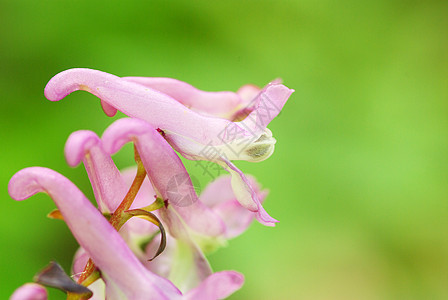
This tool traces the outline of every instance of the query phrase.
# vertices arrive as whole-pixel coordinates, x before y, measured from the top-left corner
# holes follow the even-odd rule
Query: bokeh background
[[[349,0],[333,1],[121,1],[67,0],[26,1],[0,0],[1,181],[0,256],[0,299],[6,299],[16,287],[31,280],[34,274],[51,260],[58,260],[67,271],[77,245],[64,223],[44,217],[55,207],[47,195],[38,195],[27,201],[15,202],[7,195],[7,183],[16,170],[35,165],[52,168],[71,178],[92,200],[92,191],[83,167],[68,168],[63,157],[63,149],[67,136],[74,130],[89,129],[100,134],[115,119],[104,116],[96,97],[79,91],[60,102],[52,103],[43,98],[43,89],[47,81],[58,72],[73,67],[89,67],[122,76],[172,77],[186,81],[204,90],[236,90],[246,82],[261,86],[280,76],[286,85],[296,90],[280,115],[269,126],[278,141],[274,155],[263,163],[236,163],[247,173],[253,174],[271,192],[264,206],[270,214],[281,221],[276,228],[268,228],[256,223],[244,234],[210,257],[215,270],[234,269],[246,274],[245,286],[230,299],[448,299],[448,1],[353,1]],[[128,148],[115,158],[121,168],[132,164],[132,151]],[[189,170],[205,185],[208,180],[194,164],[186,162]],[[62,292],[52,291],[52,299],[64,299]]]

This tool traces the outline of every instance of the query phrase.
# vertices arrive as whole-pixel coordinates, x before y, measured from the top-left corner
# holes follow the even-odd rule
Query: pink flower
[[[142,162],[147,170],[149,181],[144,182],[131,208],[149,206],[156,196],[166,199],[167,207],[161,207],[157,213],[167,228],[170,234],[166,251],[154,261],[148,262],[147,258],[153,256],[158,244],[157,239],[153,239],[144,252],[139,251],[138,239],[156,234],[156,229],[138,219],[130,219],[119,232],[126,241],[120,241],[115,230],[98,211],[94,209],[77,188],[63,176],[51,170],[43,168],[30,168],[20,171],[11,179],[9,190],[12,197],[17,200],[24,199],[39,191],[47,192],[54,200],[72,232],[82,247],[75,256],[73,269],[74,275],[82,272],[89,256],[102,271],[104,281],[100,279],[89,287],[94,293],[93,299],[104,299],[104,295],[111,297],[123,294],[131,299],[137,296],[124,288],[119,284],[130,285],[127,281],[123,283],[124,278],[111,273],[121,270],[122,262],[112,262],[114,255],[97,257],[102,250],[111,247],[126,254],[120,255],[128,266],[127,275],[133,273],[132,268],[137,268],[135,276],[145,276],[147,280],[153,280],[169,289],[158,296],[174,297],[181,294],[187,297],[209,299],[232,293],[242,285],[243,279],[239,273],[228,271],[213,274],[204,252],[210,252],[231,238],[241,233],[249,226],[255,214],[241,207],[232,191],[229,176],[222,177],[210,184],[198,199],[188,174],[177,155],[159,133],[143,121],[131,119],[118,120],[108,128],[101,139],[91,131],[83,130],[72,133],[68,139],[65,148],[66,161],[72,166],[76,166],[82,161],[92,184],[93,191],[101,213],[109,213],[114,212],[126,194],[128,186],[135,174],[135,170],[128,170],[123,173],[119,172],[109,154],[115,152],[126,142],[133,141],[140,154]],[[26,285],[15,292],[22,296],[26,291],[31,298],[39,296],[44,288],[38,285],[30,287]],[[255,187],[260,199],[264,199],[266,192],[259,191],[258,184],[251,178],[251,185]],[[220,293],[210,294],[209,289],[216,290]],[[173,182],[173,178],[180,178],[183,180]],[[108,238],[116,242],[109,245]],[[208,284],[216,284],[212,289]]]
[[[159,209],[158,213],[173,238],[168,239],[166,253],[175,246],[192,262],[182,263],[175,259],[170,259],[166,264],[162,263],[164,259],[160,257],[146,265],[152,270],[169,270],[158,274],[173,280],[182,291],[187,291],[213,273],[202,251],[221,245],[228,239],[241,233],[249,226],[255,215],[241,206],[232,192],[229,177],[225,180],[220,179],[210,185],[203,195],[204,203],[197,196],[188,174],[179,158],[162,136],[142,120],[122,119],[117,121],[108,128],[100,140],[95,133],[88,131],[77,131],[70,136],[65,147],[66,158],[71,166],[75,166],[82,160],[91,179],[94,192],[98,199],[104,199],[107,204],[111,202],[104,191],[113,187],[115,193],[108,193],[123,198],[125,193],[123,186],[127,186],[132,180],[136,171],[128,170],[120,175],[109,154],[114,153],[126,142],[133,141],[138,151],[151,183],[144,182],[131,208],[137,208],[149,205],[155,197],[163,198],[168,206]],[[143,261],[155,253],[153,247],[159,243],[155,239],[148,254],[138,253],[139,248],[135,241],[154,233],[155,229],[137,219],[130,219],[120,232]],[[85,264],[85,257],[79,267],[73,273],[78,273]],[[186,270],[172,269],[171,265],[176,265]],[[263,200],[267,193],[260,192],[259,196]],[[258,192],[258,184],[253,180],[252,182]],[[108,204],[103,206],[117,207]]]
[[[39,192],[45,192],[53,199],[69,228],[78,242],[93,260],[97,267],[101,270],[101,274],[106,286],[105,294],[108,299],[209,299],[216,299],[226,297],[241,287],[243,280],[242,274],[232,271],[225,271],[212,274],[203,280],[197,287],[185,294],[181,293],[178,288],[168,280],[153,273],[147,269],[143,265],[129,248],[120,235],[96,208],[90,202],[75,185],[66,178],[53,170],[39,167],[31,167],[20,171],[13,176],[8,187],[10,195],[16,200],[23,200]],[[30,297],[25,299],[33,299],[42,293],[42,289],[36,288],[33,293],[30,287],[22,288],[14,293],[30,292]]]
[[[126,192],[121,186],[126,186],[125,179],[118,171],[108,153],[117,151],[120,146],[129,138],[133,140],[143,162],[152,186],[145,186],[142,190],[146,190],[145,197],[140,196],[133,204],[131,208],[143,207],[151,204],[157,196],[164,199],[167,206],[159,209],[158,214],[171,235],[188,246],[194,261],[186,264],[194,267],[195,274],[177,274],[177,282],[178,286],[188,279],[190,284],[183,289],[186,291],[195,286],[212,274],[212,270],[203,254],[190,237],[190,232],[207,236],[217,236],[224,232],[224,222],[213,211],[198,200],[189,176],[178,156],[158,132],[151,128],[147,132],[145,126],[138,126],[135,131],[129,132],[128,124],[138,120],[124,119],[116,122],[108,128],[101,141],[92,131],[79,131],[72,134],[67,141],[65,151],[67,160],[72,167],[82,160],[91,179],[95,195],[99,195],[99,199],[109,199],[103,192],[113,185],[115,193],[109,193],[123,199]],[[144,232],[146,227],[135,229],[142,224],[132,218],[124,229],[124,234],[131,235],[136,231]],[[180,186],[178,186],[175,179],[181,177]],[[74,270],[76,274],[80,270]],[[129,242],[134,242],[129,238]],[[133,224],[137,222],[137,226]]]
[[[203,92],[183,82],[165,78],[148,78],[130,77],[122,78],[99,71],[87,69],[71,69],[58,74],[50,80],[45,89],[45,96],[52,101],[58,101],[75,90],[85,90],[99,97],[104,110],[109,115],[113,115],[117,109],[132,117],[146,121],[154,129],[159,130],[172,147],[188,159],[213,161],[226,169],[232,176],[232,188],[242,206],[256,213],[256,219],[264,225],[273,226],[278,221],[268,215],[261,205],[256,193],[245,175],[233,164],[230,160],[244,160],[256,162],[266,159],[273,153],[275,140],[267,126],[273,118],[277,116],[293,91],[278,82],[273,82],[260,91],[252,86],[245,86],[236,93],[226,92]]]
[[[276,141],[267,125],[278,114],[293,91],[274,81],[261,90],[248,84],[236,92],[203,92],[183,82],[167,78],[118,77],[100,71],[85,69],[73,69],[58,74],[46,85],[45,96],[54,102],[79,89],[88,91],[100,98],[103,109],[107,115],[112,116],[119,110],[134,118],[118,120],[107,129],[101,139],[93,132],[84,130],[73,133],[66,143],[65,154],[68,164],[75,167],[82,161],[89,177],[98,206],[97,210],[75,185],[66,178],[53,170],[37,167],[24,169],[14,175],[8,186],[9,194],[16,200],[23,200],[39,192],[46,192],[53,200],[59,209],[51,215],[64,220],[81,247],[75,255],[73,270],[80,283],[92,289],[93,299],[216,299],[226,297],[241,287],[245,278],[234,270],[213,273],[204,253],[211,252],[248,228],[254,218],[263,224],[273,226],[277,221],[268,215],[261,204],[268,193],[260,189],[255,179],[245,176],[230,160],[262,161],[272,155]],[[188,159],[214,162],[225,168],[231,174],[217,179],[198,197],[186,170],[173,148]],[[55,269],[45,268],[35,279],[38,283],[63,289],[69,293],[69,297],[90,297],[92,293],[82,285],[76,284],[54,263]],[[110,157],[128,142],[133,142],[136,152],[137,170],[119,171]],[[16,290],[10,299],[37,300],[48,298],[45,288],[38,284],[27,284]],[[158,226],[162,237],[160,245],[154,237],[160,232],[132,216],[140,216]],[[157,260],[148,262],[147,258],[161,253],[165,249]]]

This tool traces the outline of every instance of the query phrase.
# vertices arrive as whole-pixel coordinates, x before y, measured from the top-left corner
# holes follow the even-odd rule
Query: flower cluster
[[[236,271],[213,272],[205,256],[246,230],[254,218],[264,225],[274,226],[277,221],[264,210],[262,204],[267,194],[252,177],[245,175],[233,164],[232,160],[261,161],[273,154],[275,141],[267,126],[279,113],[293,91],[278,82],[272,82],[262,89],[250,85],[244,86],[237,92],[204,92],[178,80],[163,78],[119,77],[91,69],[72,69],[56,74],[45,87],[45,96],[52,101],[58,101],[77,89],[87,91],[99,97],[105,114],[112,116],[119,110],[130,117],[117,120],[105,130],[101,138],[91,131],[83,130],[72,133],[65,144],[65,156],[69,165],[74,167],[82,162],[88,174],[98,207],[94,206],[73,183],[62,175],[50,169],[39,167],[26,168],[16,173],[9,183],[9,194],[16,200],[23,200],[39,192],[45,192],[52,198],[58,209],[51,213],[50,217],[64,220],[80,245],[73,262],[73,281],[54,263],[37,275],[34,283],[25,284],[12,295],[12,300],[47,299],[45,284],[66,291],[68,299],[219,299],[227,297],[242,286],[244,277]],[[214,179],[198,197],[190,177],[176,151],[186,158],[206,164],[211,163],[223,167],[230,174]],[[111,157],[127,143],[134,143],[136,167],[119,171]]]

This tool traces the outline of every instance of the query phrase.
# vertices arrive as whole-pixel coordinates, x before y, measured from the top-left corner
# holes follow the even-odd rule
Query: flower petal
[[[242,103],[241,103],[243,107],[247,107],[250,102],[261,92],[260,88],[252,84],[247,84],[238,89],[236,93],[241,97],[242,101]]]
[[[46,192],[53,200],[64,217],[66,223],[76,239],[89,255],[101,271],[107,286],[115,287],[129,299],[140,299],[144,297],[156,299],[169,299],[176,298],[181,293],[170,282],[146,270],[127,246],[118,233],[73,183],[63,176],[52,170],[39,167],[31,167],[20,171],[13,176],[8,187],[9,193],[14,200],[23,200],[39,192]]]
[[[52,101],[56,101],[60,100],[69,94],[77,90],[83,90],[88,91],[127,115],[148,121],[155,128],[159,128],[169,130],[187,136],[192,135],[195,139],[203,140],[206,127],[200,126],[206,123],[210,118],[197,114],[167,95],[158,91],[143,86],[120,78],[114,75],[95,70],[78,68],[67,70],[60,73],[53,77],[48,83],[45,89],[45,96]],[[216,124],[226,125],[230,121],[214,118]],[[190,121],[193,116],[202,122],[194,124]]]
[[[187,83],[175,79],[167,78],[145,77],[123,77],[124,80],[136,83],[161,92],[168,95],[188,108],[201,114],[224,118],[230,118],[241,104],[243,100],[238,94],[230,91],[210,92],[200,90]]]
[[[208,208],[199,201],[189,176],[179,157],[161,135],[147,123],[141,120],[135,119],[120,119],[113,123],[105,132],[102,137],[106,151],[110,153],[116,153],[126,142],[133,141],[138,150],[140,156],[154,189],[166,201],[171,205],[173,205],[183,220],[190,228],[199,233],[210,236],[221,235],[224,231],[224,225],[220,219]]]
[[[81,246],[75,253],[73,260],[72,266],[72,270],[73,278],[77,281],[79,277],[83,271],[89,259],[89,255],[88,254]]]
[[[225,298],[229,296],[237,290],[240,289],[244,282],[244,276],[238,272],[232,271],[221,271],[223,272],[218,272],[211,275],[207,278],[196,288],[188,293],[185,297],[185,299],[192,300],[202,300],[217,299],[221,299]]]
[[[253,102],[254,110],[240,123],[249,129],[249,130],[262,132],[267,126],[281,111],[286,102],[294,91],[294,90],[288,88],[282,84],[276,83],[270,83],[254,98]]]
[[[117,109],[111,105],[104,101],[101,101],[101,105],[104,112],[107,116],[112,117],[117,113]]]
[[[228,175],[222,176],[216,179],[207,186],[200,196],[200,200],[208,206],[212,208],[215,213],[217,213],[226,224],[226,238],[228,239],[236,237],[245,231],[252,222],[256,214],[244,208],[237,200],[236,197],[231,188],[231,176]],[[268,194],[267,190],[261,191],[259,185],[253,177],[248,176],[249,181],[260,201],[261,204]]]
[[[127,188],[117,168],[109,154],[104,151],[101,140],[93,131],[81,130],[71,134],[68,139],[65,146],[65,156],[69,165],[73,167],[83,161],[91,183],[98,206],[103,213],[107,213],[114,212],[125,196],[127,192]]]
[[[152,127],[161,129],[172,146],[188,159],[206,159],[200,152],[208,145],[216,146],[238,141],[242,143],[257,141],[265,131],[267,125],[280,111],[293,91],[278,83],[269,84],[253,101],[253,109],[247,117],[241,122],[234,122],[224,119],[206,116],[196,113],[166,94],[142,85],[122,79],[116,76],[96,70],[84,69],[71,69],[59,73],[50,80],[45,89],[45,96],[52,101],[58,101],[75,90],[85,90],[95,95],[105,102],[129,116],[147,121]],[[240,159],[237,155],[228,159]]]
[[[15,290],[15,292],[11,295],[10,300],[47,300],[48,298],[47,290],[42,286],[38,284],[32,283],[27,283]]]
[[[255,218],[262,224],[268,226],[275,226],[279,221],[271,217],[264,209],[259,199],[257,194],[248,178],[231,162],[225,159],[220,163],[230,174],[231,176],[231,185],[234,193],[239,203],[244,207],[251,211],[256,212]]]

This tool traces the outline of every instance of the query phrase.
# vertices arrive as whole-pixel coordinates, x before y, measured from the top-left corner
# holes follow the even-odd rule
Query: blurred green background
[[[31,280],[34,274],[51,260],[58,260],[67,271],[77,245],[64,223],[44,217],[55,206],[48,197],[40,194],[25,202],[15,202],[7,195],[7,183],[16,170],[35,165],[52,168],[71,178],[92,200],[92,191],[83,167],[69,168],[64,161],[63,149],[67,136],[74,130],[89,129],[100,134],[114,120],[104,115],[96,97],[79,91],[60,102],[52,103],[43,98],[43,88],[49,79],[62,70],[74,67],[89,67],[122,76],[172,77],[186,81],[204,90],[237,90],[242,84],[253,83],[261,86],[280,76],[286,85],[296,90],[280,115],[269,126],[278,141],[275,154],[262,164],[236,163],[242,170],[255,176],[271,192],[264,206],[270,214],[281,221],[275,229],[253,224],[250,230],[210,257],[215,270],[235,269],[246,275],[245,286],[230,299],[448,299],[448,1],[222,1],[108,1],[80,0],[14,1],[0,0],[0,89],[2,93],[1,141],[1,207],[0,298],[5,299],[20,285]],[[129,148],[117,156],[117,164],[122,167],[132,164],[132,154]],[[187,163],[188,169],[205,184],[207,180],[193,164]],[[63,299],[61,292],[51,293],[53,299]]]

